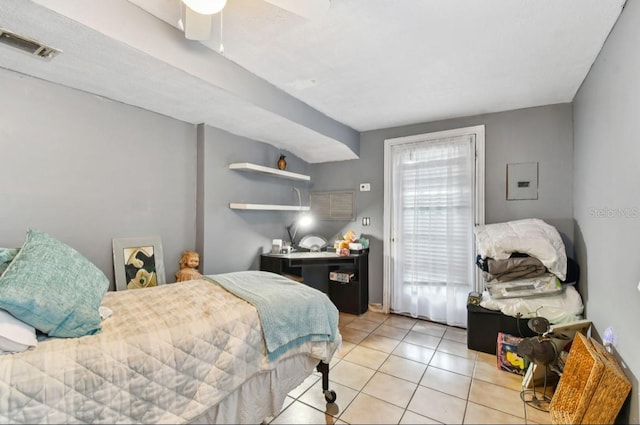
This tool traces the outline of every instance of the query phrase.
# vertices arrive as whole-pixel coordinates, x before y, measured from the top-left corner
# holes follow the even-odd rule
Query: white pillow
[[[0,352],[21,352],[37,347],[37,342],[35,328],[19,320],[4,310],[0,309]]]

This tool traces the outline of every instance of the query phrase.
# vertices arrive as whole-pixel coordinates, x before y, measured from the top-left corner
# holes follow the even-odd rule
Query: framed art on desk
[[[163,257],[163,251],[160,237],[156,236],[149,237],[123,238],[113,238],[113,255],[116,290],[134,289],[150,287],[165,284],[165,275]]]

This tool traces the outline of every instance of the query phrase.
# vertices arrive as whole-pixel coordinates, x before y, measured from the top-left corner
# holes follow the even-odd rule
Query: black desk
[[[368,252],[346,256],[340,256],[332,252],[323,252],[317,253],[301,252],[289,254],[262,254],[260,260],[260,270],[298,277],[303,283],[327,294],[339,311],[358,315],[366,312],[368,308]],[[348,284],[329,280],[329,273],[338,270],[353,273],[354,277]]]

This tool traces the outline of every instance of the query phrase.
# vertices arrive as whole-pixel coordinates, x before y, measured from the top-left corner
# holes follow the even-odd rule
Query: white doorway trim
[[[469,135],[475,135],[475,203],[475,225],[484,224],[485,216],[485,124],[467,127],[447,130],[389,139],[384,140],[384,193],[383,224],[384,228],[383,237],[383,301],[382,308],[384,313],[389,313],[391,304],[391,280],[393,273],[393,260],[391,256],[393,242],[391,234],[392,226],[391,191],[391,148],[395,145]],[[477,268],[473,285],[474,291],[478,291],[481,280],[480,270]]]

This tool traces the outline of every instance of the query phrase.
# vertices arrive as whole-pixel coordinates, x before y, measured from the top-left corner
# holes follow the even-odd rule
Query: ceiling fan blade
[[[330,0],[264,0],[278,7],[308,19],[313,20],[323,15],[329,8],[330,4]]]
[[[185,5],[184,9],[185,9],[184,30],[186,38],[192,40],[198,40],[202,41],[211,39],[211,36],[213,15],[206,15],[197,13]]]
[[[213,15],[203,14],[197,12],[192,9],[186,4],[184,4],[184,31],[186,39],[202,41],[210,40],[213,26]],[[295,14],[311,20],[317,18],[326,12],[329,8],[330,4],[330,0],[264,0],[269,3]]]

